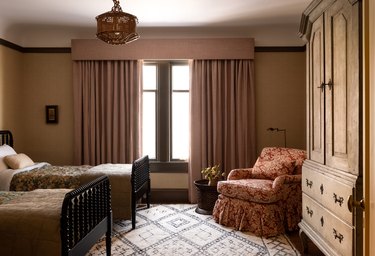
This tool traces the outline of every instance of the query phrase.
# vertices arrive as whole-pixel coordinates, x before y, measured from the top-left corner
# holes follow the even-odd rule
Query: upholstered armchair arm
[[[234,180],[245,179],[249,179],[253,176],[251,174],[252,172],[252,168],[244,168],[242,169],[235,169],[231,170],[229,174],[228,175],[227,180]]]
[[[285,175],[285,178],[284,183],[301,183],[302,178],[302,174],[297,174],[295,175]]]
[[[301,183],[302,177],[301,173],[296,175],[283,175],[276,177],[273,183],[273,189],[280,188],[284,185],[282,184],[300,183]]]

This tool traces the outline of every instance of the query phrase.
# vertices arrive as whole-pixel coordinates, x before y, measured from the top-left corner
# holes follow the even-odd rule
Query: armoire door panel
[[[326,38],[325,59],[325,80],[326,86],[325,90],[326,108],[326,165],[351,173],[356,173],[357,169],[356,162],[353,162],[353,154],[357,156],[358,147],[352,147],[353,143],[358,146],[358,137],[356,136],[358,129],[358,79],[355,83],[352,77],[354,66],[352,65],[353,59],[358,59],[358,43],[355,43],[356,38],[353,34],[353,22],[352,5],[347,1],[337,1],[325,12],[325,34]]]
[[[311,73],[310,93],[311,125],[310,130],[311,136],[310,147],[311,159],[324,164],[324,152],[325,148],[324,135],[324,89],[321,84],[324,80],[324,19],[323,15],[313,24],[311,37],[310,50],[311,57],[310,60],[310,75]]]
[[[362,0],[313,0],[304,12],[301,19],[300,34],[307,42],[307,116],[307,145],[308,157],[305,161],[302,168],[302,192],[303,218],[299,225],[302,242],[304,249],[308,249],[307,236],[317,245],[325,255],[363,255],[362,247],[363,243],[363,209],[357,208],[353,211],[348,208],[349,198],[361,199],[363,187],[362,167],[359,163],[362,158],[362,135],[360,122],[363,104],[361,99],[362,95],[362,60],[360,40],[362,31],[361,24]]]
[[[332,18],[332,27],[333,32],[332,39],[332,44],[335,46],[332,50],[332,55],[334,84],[334,88],[330,88],[329,94],[334,96],[331,101],[331,115],[333,126],[331,131],[332,133],[332,155],[339,158],[347,159],[347,119],[347,92],[348,82],[346,74],[347,74],[347,65],[343,64],[348,62],[347,57],[347,39],[348,35],[347,30],[348,26],[345,18],[341,13]]]

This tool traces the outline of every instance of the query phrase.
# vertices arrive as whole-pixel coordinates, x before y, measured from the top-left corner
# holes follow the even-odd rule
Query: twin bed
[[[47,163],[34,163],[30,166],[23,167],[22,163],[24,159],[21,157],[15,160],[21,163],[5,170],[1,170],[2,157],[6,155],[22,155],[17,153],[13,148],[13,134],[9,131],[0,130],[0,191],[31,191],[35,189],[44,189],[67,188],[74,189],[104,175],[108,175],[111,185],[112,207],[114,219],[132,219],[134,223],[133,228],[135,227],[135,203],[141,196],[146,195],[147,203],[148,208],[150,204],[150,180],[149,161],[148,156],[141,157],[133,162],[133,164],[103,164],[95,166],[82,165],[80,166],[54,166]]]
[[[45,200],[49,199],[47,191],[57,191],[63,189],[75,189],[81,191],[83,187],[100,177],[106,176],[109,181],[111,188],[110,194],[112,206],[113,219],[132,219],[132,228],[135,228],[136,205],[138,200],[145,195],[147,200],[147,207],[150,207],[150,183],[149,160],[147,155],[134,161],[133,164],[106,164],[95,166],[53,166],[47,163],[35,163],[25,155],[16,153],[13,148],[13,134],[9,131],[0,131],[0,170],[0,191],[32,191],[30,192],[18,192],[22,195],[13,194],[20,198],[26,198],[33,194],[37,193],[46,194]],[[76,212],[76,207],[70,207],[68,211],[74,216],[73,229],[80,228],[82,223],[92,223],[90,219],[90,215],[82,215],[82,209]],[[96,200],[89,197],[91,202],[87,207],[102,208],[102,203],[99,204]],[[64,230],[65,224],[61,224],[61,230]],[[12,192],[8,192],[7,197],[12,196]],[[66,246],[62,239],[61,243],[65,248]],[[81,197],[76,201],[81,202],[83,197]],[[66,235],[70,238],[73,235],[69,233]],[[72,230],[71,225],[67,230]],[[77,231],[81,235],[83,231]],[[11,164],[13,168],[8,168]],[[7,192],[2,192],[4,196]],[[85,230],[87,225],[84,224]],[[5,164],[3,160],[7,160]],[[27,164],[23,164],[26,160]],[[8,159],[14,160],[13,162]]]
[[[111,240],[112,218],[110,195],[110,186],[108,177],[103,176],[74,190],[64,189],[40,189],[28,192],[0,192],[0,255],[76,255],[84,255],[97,241],[101,237],[106,234],[106,254],[111,256]]]

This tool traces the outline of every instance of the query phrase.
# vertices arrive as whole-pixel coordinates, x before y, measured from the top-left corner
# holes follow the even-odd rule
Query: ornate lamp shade
[[[97,23],[97,32],[96,36],[101,40],[107,43],[116,45],[129,43],[138,39],[139,37],[136,31],[136,26],[138,22],[137,17],[131,14],[123,12],[119,4],[119,0],[113,0],[114,4],[111,11],[101,14],[96,17]]]

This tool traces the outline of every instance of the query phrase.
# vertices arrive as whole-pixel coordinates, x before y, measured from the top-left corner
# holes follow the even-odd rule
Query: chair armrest
[[[300,183],[301,183],[302,179],[302,174],[299,174],[295,175],[283,175],[276,177],[273,183],[273,188],[278,188],[282,187],[283,184]]]
[[[285,178],[284,183],[301,183],[302,179],[302,174],[297,174],[295,175],[285,175]]]
[[[233,180],[246,179],[250,179],[252,176],[252,168],[245,168],[243,169],[235,169],[231,170],[229,174],[228,175],[227,180]]]

